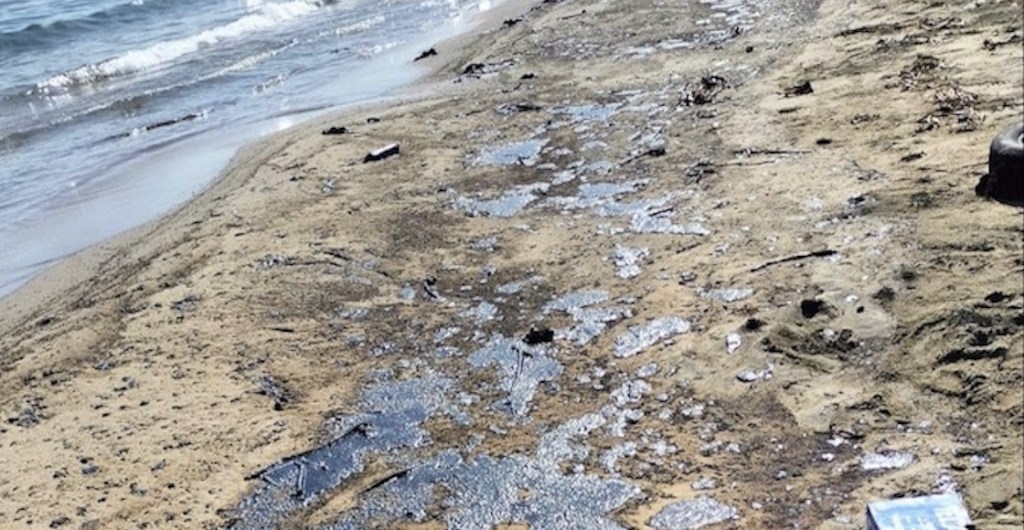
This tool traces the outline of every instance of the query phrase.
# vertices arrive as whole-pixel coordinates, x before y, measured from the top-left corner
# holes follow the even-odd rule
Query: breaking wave
[[[207,47],[254,32],[266,30],[280,24],[310,14],[326,3],[303,0],[295,0],[283,3],[261,3],[253,12],[227,24],[184,38],[156,43],[143,49],[131,51],[116,57],[93,64],[85,65],[53,76],[37,84],[32,90],[32,94],[43,95],[59,94],[72,89],[139,72],[153,70],[168,66],[177,60]]]

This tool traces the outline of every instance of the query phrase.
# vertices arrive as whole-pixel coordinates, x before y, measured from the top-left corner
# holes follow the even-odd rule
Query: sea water
[[[473,14],[490,6],[488,0],[3,0],[0,4],[0,295],[9,293],[50,262],[157,217],[187,200],[211,181],[244,143],[339,106],[378,97],[416,77],[412,61],[421,46],[461,30]]]

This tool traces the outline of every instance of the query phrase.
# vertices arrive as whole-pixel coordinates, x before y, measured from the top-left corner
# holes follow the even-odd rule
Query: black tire
[[[975,190],[978,195],[988,197],[1004,203],[1020,206],[1024,206],[1024,123],[1011,126],[1005,130],[993,140],[990,146],[989,161],[989,173],[982,177]]]

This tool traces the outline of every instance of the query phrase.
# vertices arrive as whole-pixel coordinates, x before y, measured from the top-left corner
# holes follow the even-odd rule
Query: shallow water
[[[154,218],[188,199],[213,179],[242,144],[332,108],[381,96],[416,76],[411,60],[421,47],[465,28],[469,17],[492,4],[486,0],[289,0],[11,0],[0,3],[0,128],[0,295],[6,294],[49,262]]]

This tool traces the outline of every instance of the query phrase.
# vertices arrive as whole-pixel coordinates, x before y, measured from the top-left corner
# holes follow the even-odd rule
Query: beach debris
[[[39,424],[45,417],[42,412],[46,407],[43,403],[43,399],[39,397],[29,397],[24,400],[24,405],[20,410],[6,418],[7,423],[24,428],[29,428]]]
[[[686,168],[683,173],[683,177],[688,184],[698,184],[707,176],[713,175],[717,173],[717,168],[713,161],[706,159],[701,159]]]
[[[759,371],[747,370],[738,373],[736,377],[739,381],[746,383],[752,383],[759,380],[771,379],[773,375],[773,365],[769,363],[764,370]]]
[[[772,266],[784,263],[803,260],[805,259],[819,257],[829,257],[838,254],[838,251],[831,249],[822,249],[820,250],[800,252],[772,259],[750,269],[750,272],[757,272]]]
[[[740,347],[742,343],[742,338],[740,334],[735,332],[731,333],[726,336],[726,342],[727,352],[730,354],[735,353]]]
[[[272,398],[274,402],[274,410],[279,411],[283,410],[285,406],[291,402],[293,398],[293,392],[286,387],[283,381],[269,375],[265,375],[260,378],[258,394]]]
[[[184,313],[191,310],[194,306],[200,302],[202,298],[199,294],[189,293],[185,297],[170,304],[171,309],[180,313]]]
[[[997,40],[985,39],[982,43],[983,48],[988,51],[994,51],[1003,46],[1007,45],[1020,43],[1024,38],[1020,30],[1017,30],[1004,40]]]
[[[465,66],[462,72],[462,76],[478,78],[482,76],[499,72],[515,65],[515,61],[511,59],[506,59],[498,62],[480,63],[471,63]]]
[[[183,116],[150,124],[135,128],[129,132],[116,135],[110,138],[125,138],[134,137],[146,132],[161,128],[167,127],[181,123],[199,120],[207,117],[207,111],[195,113],[189,113]]]
[[[786,98],[810,94],[814,92],[812,85],[809,81],[804,81],[785,89],[784,94]]]
[[[731,303],[745,299],[753,295],[755,289],[749,288],[730,288],[726,289],[717,289],[701,290],[700,295],[707,299],[715,300],[726,303]]]
[[[880,501],[869,503],[866,512],[867,530],[960,530],[973,527],[972,522],[958,494],[951,492],[946,494],[917,497],[910,497]]]
[[[776,148],[764,148],[753,146],[755,147],[747,147],[740,149],[735,149],[731,152],[737,156],[743,157],[758,156],[791,156],[809,154],[811,151],[803,150]]]
[[[756,381],[760,379],[759,375],[755,372],[751,371],[743,371],[736,375],[738,380],[742,382],[749,383]]]
[[[617,244],[613,252],[613,259],[617,270],[616,271],[617,276],[624,279],[631,279],[641,274],[640,263],[646,258],[651,254],[648,248],[636,248],[623,246]]]
[[[554,338],[554,331],[549,328],[533,328],[523,337],[523,342],[528,345],[532,346],[540,344],[553,342]]]
[[[729,83],[724,77],[717,75],[705,75],[696,83],[687,83],[683,88],[679,96],[678,105],[684,107],[689,107],[697,105],[704,105],[712,103],[719,93],[730,87]]]
[[[818,315],[823,313],[827,315],[831,313],[832,309],[831,305],[824,301],[819,299],[805,299],[800,302],[800,308],[801,314],[804,318],[811,319]]]
[[[695,499],[675,502],[665,507],[648,522],[656,530],[696,530],[738,518],[737,509],[721,503],[706,495],[703,495]]]
[[[427,296],[432,299],[438,301],[444,301],[445,297],[441,295],[436,286],[438,280],[434,277],[428,277],[422,281],[422,287]]]
[[[616,338],[614,349],[614,356],[620,358],[625,358],[633,356],[663,340],[690,331],[690,322],[678,317],[661,317],[653,320],[643,325],[631,326],[626,333]]]
[[[278,254],[268,254],[256,262],[256,267],[261,270],[269,270],[281,266],[289,265],[292,261],[291,258]]]
[[[936,109],[919,119],[914,133],[921,133],[939,128],[941,124],[940,118],[949,118],[956,125],[955,132],[967,132],[975,130],[984,118],[976,111],[975,106],[980,100],[978,95],[967,90],[956,83],[948,83],[935,91],[932,96]]]
[[[336,126],[332,126],[327,129],[325,129],[320,133],[323,135],[339,135],[346,134],[349,132],[347,128],[342,126],[340,127]]]
[[[400,146],[396,143],[392,143],[372,151],[365,156],[363,160],[364,163],[379,161],[399,154],[400,150]]]
[[[365,120],[367,124],[373,124],[380,123],[381,119],[377,117],[369,117]]]
[[[988,197],[1003,203],[1020,206],[1024,204],[1024,145],[1024,124],[1017,123],[1000,132],[992,141],[989,146],[988,173],[982,176],[975,188],[975,193],[980,196]]]
[[[861,468],[867,471],[901,469],[906,467],[913,463],[917,458],[911,453],[895,451],[882,451],[863,454],[860,459]]]
[[[534,103],[528,102],[518,102],[516,103],[508,103],[500,105],[496,110],[498,114],[505,116],[518,113],[527,112],[534,112],[542,110],[543,107]]]
[[[836,33],[836,36],[841,37],[845,37],[858,34],[869,33],[881,33],[890,34],[908,27],[905,23],[895,22],[897,23],[883,23],[861,26],[856,26],[845,29]]]
[[[506,394],[505,398],[494,403],[494,408],[505,412],[514,417],[524,417],[539,384],[544,381],[552,381],[563,372],[563,365],[548,355],[544,344],[532,346],[518,339],[512,339],[496,334],[486,345],[470,354],[468,361],[473,367],[480,368],[495,365],[499,371],[501,388]]]
[[[434,56],[439,55],[435,48],[430,48],[422,52],[414,59],[414,63],[415,62]]]
[[[930,55],[918,54],[912,64],[906,67],[899,73],[898,82],[887,83],[886,88],[892,88],[899,87],[902,91],[907,91],[913,88],[920,82],[934,80],[936,71],[943,67],[942,61],[936,57]]]
[[[584,15],[588,12],[586,11],[588,10],[584,9],[579,12],[574,14],[568,15],[563,16],[559,17],[559,20],[567,20],[579,17]]]
[[[330,194],[334,192],[336,182],[336,178],[331,177],[331,178],[326,179],[322,188],[322,193],[326,194]]]

